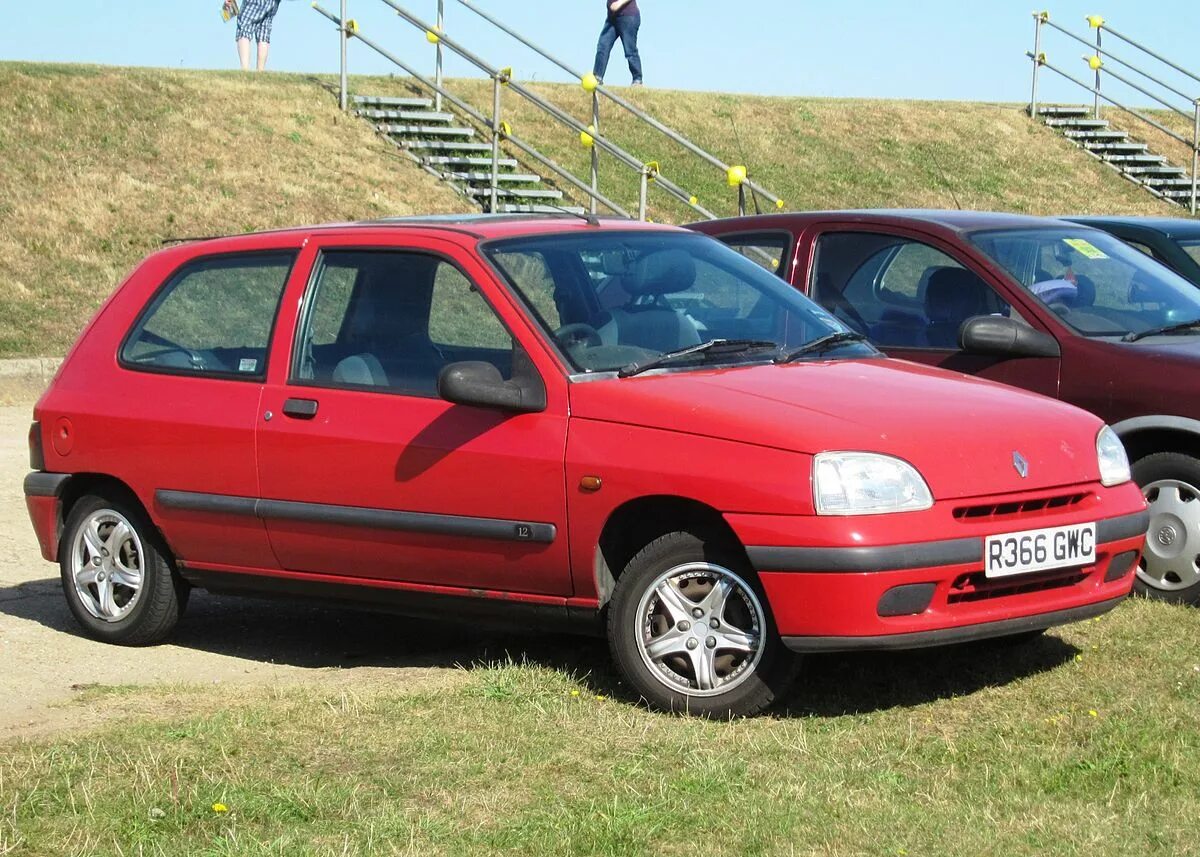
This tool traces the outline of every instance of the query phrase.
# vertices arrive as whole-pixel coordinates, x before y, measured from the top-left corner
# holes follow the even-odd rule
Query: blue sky
[[[676,88],[797,95],[1021,101],[1028,98],[1030,64],[1022,54],[1032,46],[1031,0],[943,0],[808,2],[804,0],[640,0],[643,11],[642,51],[648,85]],[[7,2],[5,26],[0,31],[0,58],[196,68],[234,68],[233,26],[219,19],[220,0],[60,0],[56,4]],[[1166,0],[1138,3],[1136,16],[1128,3],[1037,0],[1049,8],[1055,20],[1087,35],[1086,13],[1107,13],[1108,23],[1188,65],[1200,31],[1200,13],[1194,3]],[[581,68],[589,67],[602,16],[602,0],[476,0],[481,5]],[[334,28],[309,7],[309,0],[285,0],[276,23],[271,68],[290,71],[333,71],[338,66]],[[496,65],[513,65],[520,78],[562,79],[561,73],[497,34],[453,0],[447,0],[447,29]],[[349,0],[351,17],[394,52],[422,66],[432,66],[430,45],[378,0]],[[1057,35],[1044,46],[1051,58],[1084,77],[1083,47]],[[352,46],[352,71],[386,73],[392,68],[361,45]],[[433,20],[436,0],[400,0],[412,13]],[[611,82],[627,81],[619,46],[608,75]],[[1048,79],[1046,96],[1066,100],[1070,90]],[[461,63],[450,63],[450,73],[467,71]],[[339,0],[320,0],[335,11]]]

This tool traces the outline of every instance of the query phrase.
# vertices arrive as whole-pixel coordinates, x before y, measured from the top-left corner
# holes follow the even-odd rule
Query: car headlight
[[[1107,487],[1111,487],[1131,480],[1130,464],[1124,447],[1121,441],[1114,431],[1108,426],[1104,426],[1098,434],[1096,442],[1097,454],[1101,483]]]
[[[814,457],[813,485],[815,508],[819,515],[844,515],[875,514],[923,510],[933,506],[933,499],[929,488],[917,470],[905,461],[886,455],[858,452],[825,452]]]

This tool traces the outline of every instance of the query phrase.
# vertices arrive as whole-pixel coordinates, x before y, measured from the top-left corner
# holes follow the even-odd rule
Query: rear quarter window
[[[119,355],[123,366],[142,370],[253,379],[261,379],[265,373],[267,354],[280,299],[296,255],[293,251],[207,257],[188,264],[176,272],[156,294],[131,331]]]

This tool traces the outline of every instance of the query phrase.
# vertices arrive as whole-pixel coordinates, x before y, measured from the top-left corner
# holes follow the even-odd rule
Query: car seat
[[[664,295],[687,291],[694,284],[697,274],[695,260],[682,250],[664,250],[642,256],[623,278],[622,287],[633,299],[621,307],[610,307],[604,321],[597,329],[603,344],[632,346],[660,352],[665,352],[700,343],[701,339],[694,323],[683,313],[659,300]]]
[[[988,288],[974,273],[962,268],[945,267],[935,272],[930,277],[925,297],[925,310],[928,321],[926,332],[929,347],[937,348],[959,348],[959,331],[964,321],[971,317],[987,313]]]

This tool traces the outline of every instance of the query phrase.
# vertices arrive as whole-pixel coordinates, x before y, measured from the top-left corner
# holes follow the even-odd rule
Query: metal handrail
[[[475,108],[443,87],[428,79],[368,37],[356,28],[352,35],[380,55],[399,67],[417,81],[437,94],[482,125],[490,127],[491,120]],[[508,133],[503,138],[555,174],[623,218],[632,216],[627,210],[604,195],[594,191],[586,184],[516,135]],[[341,21],[337,16],[321,7],[318,3],[313,3],[314,9],[341,28]]]
[[[623,98],[602,84],[594,86],[594,92],[601,94],[637,118],[727,175],[732,166],[699,146],[679,132],[671,128]],[[460,4],[506,34],[527,47],[572,77],[582,82],[586,76],[543,48],[480,8],[469,0],[455,0]],[[745,182],[746,187],[778,208],[783,208],[783,200],[748,178]]]
[[[1101,100],[1105,101],[1191,149],[1192,155],[1190,212],[1196,215],[1200,190],[1200,99],[1160,79],[1150,72],[1104,48],[1102,34],[1106,31],[1144,54],[1200,84],[1200,77],[1107,25],[1102,16],[1094,15],[1084,18],[1095,32],[1094,43],[1051,20],[1049,12],[1034,12],[1035,35],[1033,52],[1025,52],[1033,65],[1032,87],[1029,109],[1031,119],[1038,116],[1038,76],[1040,68],[1044,66],[1093,95],[1094,99],[1093,115],[1099,120]],[[1094,54],[1082,57],[1095,73],[1095,85],[1089,85],[1049,62],[1042,48],[1042,29],[1047,26],[1092,49]],[[1102,73],[1127,86],[1183,118],[1193,120],[1193,134],[1190,140],[1141,112],[1118,101],[1103,91]],[[1187,101],[1193,109],[1189,113],[1159,94],[1105,66],[1105,57],[1170,93]]]
[[[494,164],[497,158],[501,126],[499,118],[499,97],[502,87],[511,90],[576,133],[590,136],[593,145],[600,147],[641,176],[639,217],[645,219],[648,188],[651,182],[706,218],[714,219],[717,215],[697,203],[697,197],[664,177],[653,166],[643,162],[619,146],[583,124],[557,106],[512,80],[508,72],[491,65],[451,37],[438,33],[438,42],[479,69],[494,80],[493,115],[492,119]],[[434,32],[428,23],[417,17],[393,0],[381,0],[410,24],[425,33]],[[497,171],[493,167],[493,194]]]

